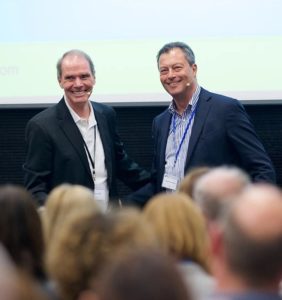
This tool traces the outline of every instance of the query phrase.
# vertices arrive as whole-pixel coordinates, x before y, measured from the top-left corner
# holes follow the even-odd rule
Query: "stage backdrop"
[[[93,98],[98,101],[119,105],[150,105],[163,104],[170,100],[168,95],[164,93],[160,84],[156,61],[157,51],[167,42],[180,40],[190,44],[196,55],[199,83],[207,89],[235,97],[243,101],[255,101],[261,103],[272,103],[282,99],[281,71],[282,67],[282,20],[281,16],[282,0],[176,0],[172,2],[167,0],[144,0],[140,1],[120,0],[59,0],[40,1],[36,0],[13,0],[1,1],[0,8],[1,25],[0,30],[0,106],[42,106],[56,102],[61,92],[56,81],[56,73],[55,66],[58,59],[64,52],[73,48],[79,48],[90,54],[94,61],[97,73],[97,80]]]

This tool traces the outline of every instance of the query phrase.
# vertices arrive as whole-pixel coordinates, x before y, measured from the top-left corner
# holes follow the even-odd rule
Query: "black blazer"
[[[236,166],[247,172],[254,182],[263,181],[273,183],[275,182],[275,172],[270,159],[257,135],[253,126],[244,108],[239,101],[222,95],[215,94],[201,88],[198,106],[195,117],[188,149],[187,157],[185,167],[185,174],[194,167],[205,166],[213,167],[223,165],[229,165]],[[152,173],[154,174],[152,182],[137,192],[130,195],[129,200],[143,206],[150,197],[162,190],[162,183],[165,167],[165,153],[170,124],[172,116],[167,109],[154,119],[152,128],[154,143],[154,155]]]
[[[56,186],[63,183],[78,184],[85,186],[93,190],[94,186],[92,177],[83,143],[83,139],[65,103],[63,98],[59,103],[41,112],[32,118],[28,123],[26,127],[27,154],[23,168],[25,173],[24,184],[29,191],[33,194],[40,204],[44,204],[47,194]],[[149,173],[142,169],[134,162],[127,155],[116,131],[116,114],[112,108],[103,104],[91,102],[93,108],[105,155],[105,164],[108,176],[107,180],[109,189],[109,193],[110,199],[117,199],[116,177],[120,179],[126,184],[134,189],[139,188],[149,181]]]

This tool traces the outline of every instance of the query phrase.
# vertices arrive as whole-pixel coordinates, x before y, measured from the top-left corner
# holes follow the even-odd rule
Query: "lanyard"
[[[183,135],[181,139],[180,143],[177,150],[176,149],[176,142],[175,138],[176,126],[176,116],[175,118],[176,113],[173,114],[173,125],[174,143],[176,152],[175,155],[174,166],[175,166],[180,153],[180,151],[182,147],[184,140],[189,129],[192,121],[195,116],[196,111],[197,109],[198,103],[197,103],[194,109],[191,113],[187,124]]]
[[[94,161],[92,158],[90,152],[86,143],[84,139],[83,140],[84,145],[86,152],[88,158],[92,167],[92,175],[93,181],[95,184],[95,159],[96,143],[96,126],[94,126]]]

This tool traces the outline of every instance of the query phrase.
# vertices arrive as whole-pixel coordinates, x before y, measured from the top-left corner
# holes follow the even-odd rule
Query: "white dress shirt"
[[[90,110],[90,114],[88,119],[84,119],[79,116],[71,107],[68,103],[65,95],[65,102],[75,123],[77,126],[86,144],[90,154],[95,167],[95,179],[93,178],[95,188],[94,189],[94,194],[95,198],[101,207],[104,211],[108,208],[109,195],[109,191],[107,183],[107,172],[105,164],[105,156],[103,146],[94,113],[91,103],[89,103]],[[90,159],[85,147],[85,149],[91,173],[93,173],[93,167]]]

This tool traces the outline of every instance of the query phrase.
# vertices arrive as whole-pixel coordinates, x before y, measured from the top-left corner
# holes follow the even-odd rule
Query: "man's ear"
[[[58,78],[58,82],[61,88],[63,89],[62,83],[62,79],[60,78]]]
[[[210,243],[211,251],[212,255],[217,255],[215,256],[221,255],[223,248],[223,233],[222,229],[218,223],[211,221],[208,225],[208,230],[210,238]]]
[[[197,74],[197,64],[194,63],[192,66],[193,71],[195,78]]]

